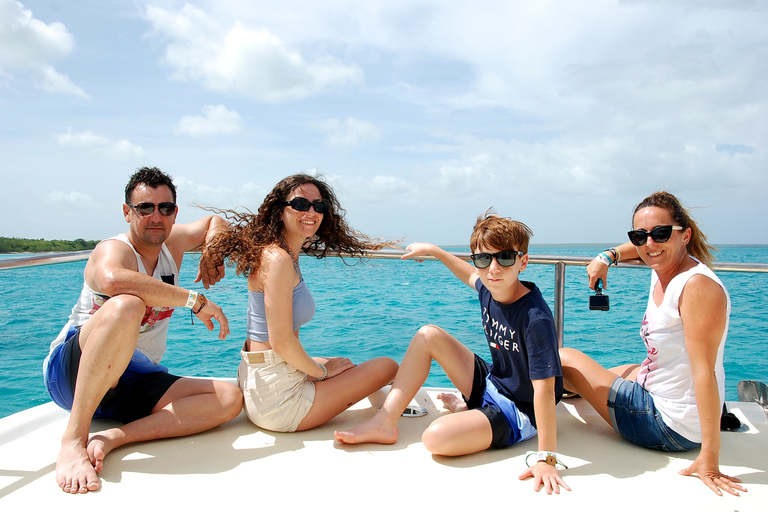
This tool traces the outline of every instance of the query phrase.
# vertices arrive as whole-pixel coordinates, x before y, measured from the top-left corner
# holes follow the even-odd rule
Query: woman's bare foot
[[[63,491],[74,494],[92,492],[99,490],[100,486],[100,482],[95,469],[91,463],[86,448],[77,441],[63,443],[57,458],[55,477],[58,484]]]
[[[444,407],[453,413],[469,410],[468,409],[466,402],[455,395],[451,393],[441,393],[436,396],[443,402]]]
[[[394,444],[398,438],[397,418],[394,423],[390,421],[385,411],[381,410],[374,417],[349,431],[335,431],[334,436],[337,441],[346,444],[374,443],[383,444]]]

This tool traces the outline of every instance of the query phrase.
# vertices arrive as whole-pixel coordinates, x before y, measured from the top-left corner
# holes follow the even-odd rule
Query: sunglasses
[[[640,229],[629,231],[628,236],[632,244],[636,246],[641,246],[645,244],[649,235],[656,243],[664,243],[668,241],[673,231],[682,231],[684,228],[680,226],[665,225],[653,228],[650,232]]]
[[[483,269],[488,268],[491,264],[494,257],[501,267],[512,267],[516,262],[517,256],[524,257],[524,253],[520,251],[506,250],[494,254],[488,253],[480,253],[472,254],[471,258],[476,268]]]
[[[302,212],[309,211],[310,207],[314,208],[315,212],[319,214],[324,214],[330,212],[330,207],[328,203],[323,200],[308,201],[308,199],[301,197],[297,197],[289,201],[284,202],[284,206],[291,206],[294,210]]]
[[[145,202],[135,205],[127,203],[129,207],[133,208],[139,216],[148,216],[152,214],[156,206],[162,216],[172,216],[176,211],[176,204],[172,202],[164,202],[156,204],[154,203]]]

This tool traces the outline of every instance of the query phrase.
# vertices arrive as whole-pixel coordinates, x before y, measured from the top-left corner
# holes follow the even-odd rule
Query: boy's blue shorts
[[[526,414],[519,410],[513,401],[500,393],[489,378],[491,365],[475,354],[475,366],[471,396],[464,399],[469,409],[476,409],[484,413],[489,420],[493,434],[491,447],[496,448],[508,447],[531,438],[537,435],[537,431]]]

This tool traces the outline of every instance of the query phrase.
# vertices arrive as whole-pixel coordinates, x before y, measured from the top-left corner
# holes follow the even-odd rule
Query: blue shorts
[[[476,409],[485,414],[491,424],[492,432],[491,448],[504,448],[529,439],[537,435],[537,431],[526,414],[519,410],[513,401],[500,393],[489,377],[492,365],[475,354],[475,365],[472,390],[469,398],[463,397],[469,409]]]
[[[641,385],[635,382],[618,377],[612,382],[607,403],[612,423],[615,431],[634,444],[647,448],[656,450],[674,452],[686,451],[699,447],[701,443],[695,443],[680,435],[667,426],[659,413],[656,409],[651,395]]]
[[[149,362],[147,357],[137,351],[114,389],[109,390],[100,403],[93,417],[111,419],[126,423],[148,416],[169,388],[181,377],[169,374],[166,367]],[[54,348],[49,360],[44,378],[47,391],[55,403],[66,410],[71,410],[81,355],[79,340],[80,328],[71,328],[66,341]]]

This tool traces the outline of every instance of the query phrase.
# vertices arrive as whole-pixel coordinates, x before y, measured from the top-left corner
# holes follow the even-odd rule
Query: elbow
[[[100,293],[106,295],[111,298],[128,293],[130,292],[126,286],[126,282],[122,277],[120,271],[111,271],[103,274],[99,280],[98,284]]]

